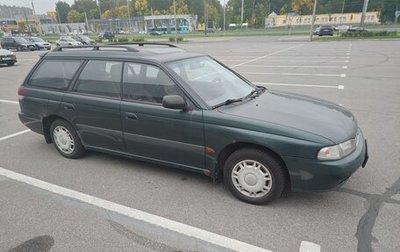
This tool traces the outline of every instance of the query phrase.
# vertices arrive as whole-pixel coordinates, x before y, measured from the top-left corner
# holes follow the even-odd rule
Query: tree
[[[60,20],[61,23],[65,23],[68,22],[68,14],[71,9],[70,5],[68,3],[59,1],[56,5],[57,16],[57,20]]]
[[[93,9],[97,9],[97,5],[95,1],[93,0],[75,0],[74,4],[71,6],[73,10],[75,10],[80,13],[84,13],[84,12],[88,13]]]
[[[134,4],[134,7],[138,14],[143,16],[146,11],[148,6],[147,5],[147,0],[136,0]]]
[[[110,11],[112,10],[107,10],[102,13],[102,18],[107,19],[114,17],[113,16],[112,12]]]
[[[293,0],[291,6],[292,11],[300,15],[311,14],[311,13],[313,6],[313,0]]]
[[[125,5],[121,6],[118,9],[117,16],[120,17],[128,17],[128,7]]]
[[[189,9],[188,5],[187,5],[185,0],[176,0],[175,5],[176,3],[176,14],[187,14],[189,13]],[[172,4],[169,8],[169,13],[172,14],[174,13],[174,5]]]
[[[83,15],[77,11],[76,10],[72,10],[68,12],[68,22],[72,23],[76,23],[82,21],[83,17]]]

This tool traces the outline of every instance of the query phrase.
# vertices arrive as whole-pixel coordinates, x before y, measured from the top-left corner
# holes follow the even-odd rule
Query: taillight
[[[24,97],[25,95],[26,90],[24,86],[21,85],[18,89],[18,93],[17,91],[19,98],[20,99],[22,99],[23,95]]]

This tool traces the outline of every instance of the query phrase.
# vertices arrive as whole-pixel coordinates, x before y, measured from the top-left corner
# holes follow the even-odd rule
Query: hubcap
[[[54,130],[53,133],[53,137],[56,145],[63,153],[67,154],[71,154],[74,150],[75,144],[74,146],[74,141],[73,137],[69,131],[65,127],[61,126],[57,126]]]
[[[270,173],[268,169],[264,165],[257,161],[253,160],[243,160],[235,165],[232,171],[232,180],[235,187],[238,191],[244,195],[249,197],[258,198],[264,196],[270,192],[272,185],[272,178]]]

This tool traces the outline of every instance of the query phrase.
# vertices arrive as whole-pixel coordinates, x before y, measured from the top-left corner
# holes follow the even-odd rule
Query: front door
[[[177,86],[168,76],[164,71],[156,66],[138,63],[125,63],[123,81],[123,100],[121,104],[121,113],[123,132],[127,150],[131,154],[153,160],[201,171],[204,170],[204,134],[202,110],[197,110],[183,111],[164,108],[161,104],[163,96],[170,95],[182,94]]]

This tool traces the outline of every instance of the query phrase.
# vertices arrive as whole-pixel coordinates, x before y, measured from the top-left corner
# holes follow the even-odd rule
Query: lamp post
[[[223,30],[225,36],[226,22],[226,1],[224,0],[223,16]]]
[[[244,4],[244,0],[242,0],[241,5],[241,30],[243,27],[243,14]]]
[[[312,21],[310,31],[310,43],[312,40],[313,32],[315,20],[316,13],[317,1],[318,0],[314,0],[313,12],[312,17]]]
[[[129,27],[129,31],[132,32],[132,25],[130,16],[129,3],[128,1],[130,0],[127,0],[127,11],[128,17]]]
[[[173,0],[174,12],[175,28],[175,42],[177,43],[178,41],[177,36],[178,32],[177,25],[176,8],[176,2],[177,1]]]

